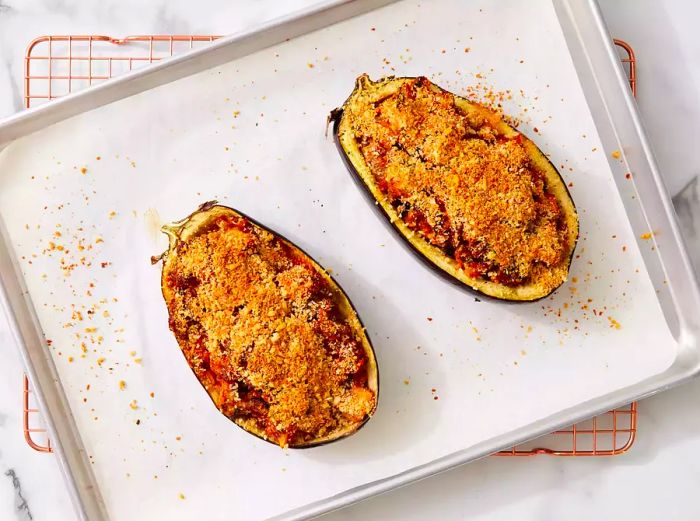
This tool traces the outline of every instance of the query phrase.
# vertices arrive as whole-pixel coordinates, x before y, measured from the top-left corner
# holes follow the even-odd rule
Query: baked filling
[[[501,119],[488,109],[465,110],[455,101],[456,97],[432,84],[427,78],[387,79],[384,84],[401,81],[401,86],[379,95],[368,87],[366,93],[358,87],[343,108],[342,124],[349,128],[371,174],[373,183],[406,227],[450,259],[469,277],[510,287],[536,284],[544,295],[566,280],[570,257],[577,230],[571,230],[559,200],[550,189],[546,172],[531,160],[531,153],[522,135],[510,128],[507,134],[493,121]],[[381,82],[373,84],[361,76],[358,85],[382,86]]]
[[[341,300],[347,301],[335,284],[314,262],[294,246],[236,213],[230,212],[218,216],[186,240],[179,241],[163,266],[163,291],[170,314],[170,325],[189,364],[221,412],[246,429],[282,446],[302,446],[352,428],[364,422],[376,407],[376,394],[368,383],[369,357],[361,336],[364,332],[354,314],[350,318]]]

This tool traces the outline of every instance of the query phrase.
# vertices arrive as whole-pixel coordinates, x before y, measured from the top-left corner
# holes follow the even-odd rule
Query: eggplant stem
[[[331,111],[327,117],[324,136],[326,139],[328,136],[328,130],[331,124],[339,121],[340,117],[342,116],[343,110],[342,108],[336,108]]]

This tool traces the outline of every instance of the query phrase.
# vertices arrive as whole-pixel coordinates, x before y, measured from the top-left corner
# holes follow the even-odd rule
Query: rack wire
[[[119,38],[97,35],[55,35],[38,37],[29,44],[25,55],[24,80],[24,108],[32,108],[64,95],[89,87],[160,60],[210,43],[219,37],[211,35],[144,35]],[[500,456],[531,456],[544,454],[559,456],[611,456],[626,452],[634,443],[637,427],[637,407],[634,403],[623,407],[496,454]],[[33,449],[40,452],[53,452],[40,411],[33,401],[29,378],[23,376],[23,429],[26,442]],[[622,40],[614,40],[627,73],[632,93],[636,96],[636,61],[632,47]]]

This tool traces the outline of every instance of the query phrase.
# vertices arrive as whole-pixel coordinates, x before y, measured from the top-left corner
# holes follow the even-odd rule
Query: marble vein
[[[700,184],[699,177],[696,177],[672,199],[680,222],[682,231],[695,272],[700,275]]]
[[[15,507],[18,515],[17,519],[33,520],[34,518],[32,514],[27,501],[23,494],[21,482],[20,481],[15,470],[11,468],[5,472],[5,476],[9,477],[13,486],[15,495]]]

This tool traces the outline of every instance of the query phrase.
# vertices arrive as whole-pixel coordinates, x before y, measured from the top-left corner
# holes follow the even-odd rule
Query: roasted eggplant
[[[350,172],[395,230],[418,256],[451,281],[489,297],[511,301],[533,301],[547,296],[566,280],[578,236],[578,220],[576,210],[565,183],[553,165],[531,140],[510,126],[495,111],[441,89],[426,78],[386,78],[374,82],[362,74],[345,104],[331,113],[336,144]]]
[[[151,261],[163,261],[161,287],[169,314],[169,324],[190,367],[220,411],[247,432],[283,447],[297,448],[314,446],[340,439],[354,433],[367,422],[376,409],[379,385],[376,358],[363,326],[346,294],[322,267],[294,244],[235,210],[212,202],[205,204],[184,220],[162,227],[169,239],[168,250]]]

